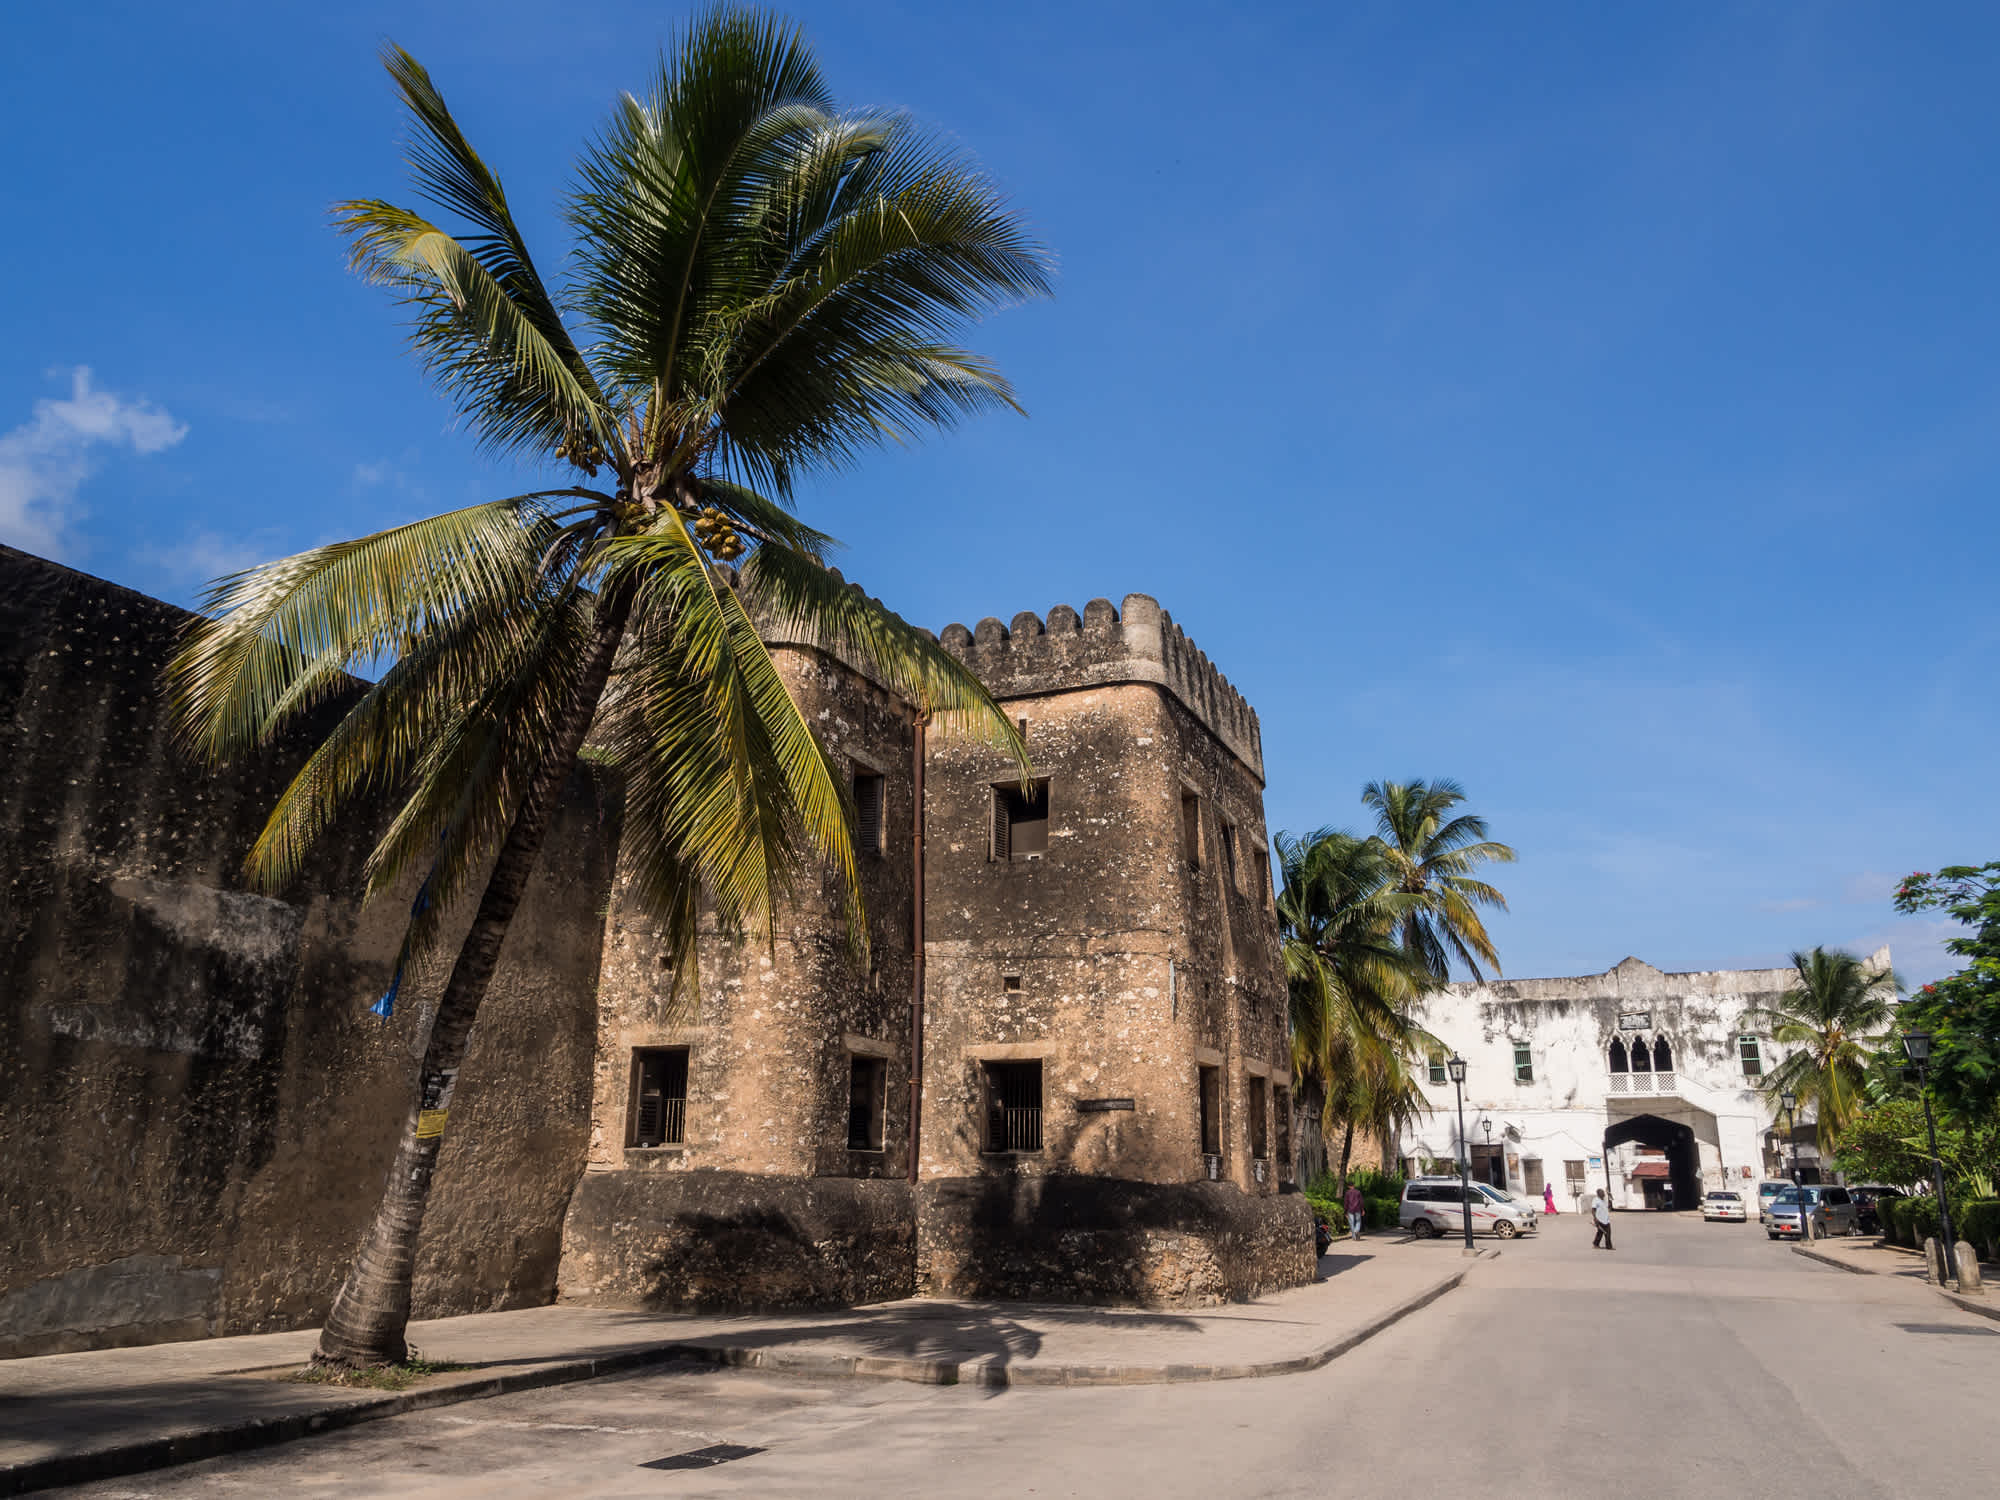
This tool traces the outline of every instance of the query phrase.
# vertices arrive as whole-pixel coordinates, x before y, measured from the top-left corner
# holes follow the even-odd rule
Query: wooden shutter
[[[1011,858],[1011,822],[1005,789],[995,788],[993,794],[993,858],[997,860],[1007,860]]]
[[[882,847],[883,777],[868,773],[858,773],[855,778],[854,787],[857,844],[863,851],[878,852]]]

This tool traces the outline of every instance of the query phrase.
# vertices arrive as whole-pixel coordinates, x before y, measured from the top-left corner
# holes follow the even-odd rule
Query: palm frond
[[[808,557],[780,546],[760,547],[747,562],[742,574],[745,596],[766,618],[770,637],[814,645],[848,656],[945,730],[988,742],[1008,752],[1025,777],[1032,768],[1026,743],[1017,727],[970,668],[942,647],[930,632],[911,625],[860,589]]]
[[[466,613],[526,606],[547,581],[537,582],[538,565],[557,530],[533,494],[445,513],[350,541],[334,543],[221,579],[204,596],[206,618],[196,621],[166,674],[181,733],[191,750],[213,764],[258,747],[324,698],[349,686],[352,669],[409,653],[424,636]]]
[[[595,381],[560,329],[553,338],[469,247],[411,210],[377,200],[356,200],[336,205],[336,227],[350,240],[350,266],[371,283],[393,289],[412,313],[410,344],[439,388],[451,397],[490,451],[545,456],[585,438],[611,456],[624,452],[616,415],[598,394]]]

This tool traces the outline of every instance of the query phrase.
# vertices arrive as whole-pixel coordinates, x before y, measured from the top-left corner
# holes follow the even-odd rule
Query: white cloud
[[[79,489],[95,468],[95,450],[123,447],[142,455],[160,452],[180,442],[189,430],[160,408],[144,400],[130,401],[92,387],[90,369],[81,366],[72,371],[70,398],[38,400],[30,420],[0,436],[0,541],[45,555],[58,556],[65,550],[67,529],[76,518],[74,506]]]

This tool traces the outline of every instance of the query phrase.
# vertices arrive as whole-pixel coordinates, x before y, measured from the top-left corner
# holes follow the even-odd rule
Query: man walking
[[[1593,1243],[1593,1248],[1615,1249],[1612,1240],[1611,1212],[1602,1187],[1596,1191],[1592,1209],[1592,1216],[1596,1226],[1596,1233]]]
[[[1365,1200],[1357,1185],[1350,1181],[1343,1196],[1343,1204],[1347,1214],[1351,1238],[1357,1241],[1361,1238],[1365,1216]]]

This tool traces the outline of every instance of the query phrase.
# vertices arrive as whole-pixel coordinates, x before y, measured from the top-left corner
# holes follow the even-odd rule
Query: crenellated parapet
[[[1261,734],[1256,712],[1152,597],[1136,593],[1125,596],[1121,609],[1105,599],[1091,600],[1080,614],[1067,604],[1054,607],[1045,621],[1029,610],[1016,615],[1009,624],[989,616],[971,630],[962,624],[949,625],[939,634],[942,644],[972,667],[995,697],[1004,699],[1131,682],[1152,682],[1165,688],[1262,780]]]

